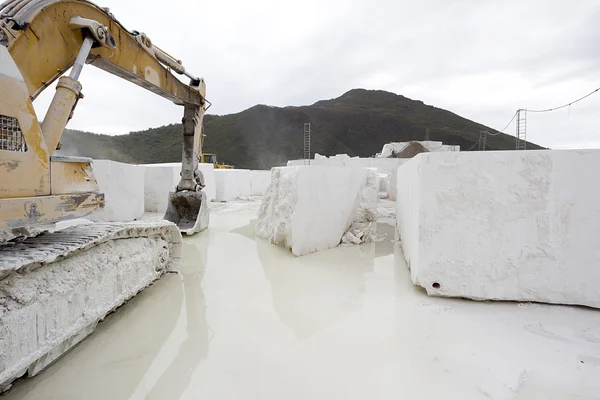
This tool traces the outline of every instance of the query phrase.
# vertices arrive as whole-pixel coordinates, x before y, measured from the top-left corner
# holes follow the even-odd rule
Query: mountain
[[[425,139],[425,133],[428,128],[430,140],[441,141],[445,144],[460,145],[462,150],[476,149],[480,131],[485,130],[493,133],[498,132],[446,110],[427,105],[422,102],[384,91],[354,89],[335,99],[320,101],[310,106],[280,108],[263,105],[258,105],[239,113],[220,116],[208,114],[205,118],[205,137],[204,151],[217,154],[219,161],[234,165],[238,168],[263,169],[285,164],[288,159],[298,159],[303,157],[303,130],[305,122],[311,122],[311,154],[331,155],[346,153],[351,156],[369,157],[379,152],[386,143]],[[133,163],[151,163],[174,162],[181,160],[181,124],[172,124],[165,126],[118,136],[109,136],[70,130],[64,130],[61,154],[77,155]],[[487,137],[487,150],[512,150],[515,146],[515,137],[505,134]],[[527,149],[541,149],[536,145],[528,142]]]

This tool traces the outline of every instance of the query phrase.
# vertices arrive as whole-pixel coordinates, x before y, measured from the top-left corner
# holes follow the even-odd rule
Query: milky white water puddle
[[[5,399],[383,399],[598,399],[600,389],[600,312],[585,308],[513,303],[483,303],[454,299],[431,298],[412,284],[391,224],[379,224],[379,231],[387,235],[384,240],[359,247],[347,246],[298,258],[288,251],[254,238],[253,227],[257,204],[216,207],[211,216],[211,228],[184,241],[181,274],[165,276],[101,323],[95,333],[39,376],[18,382]]]

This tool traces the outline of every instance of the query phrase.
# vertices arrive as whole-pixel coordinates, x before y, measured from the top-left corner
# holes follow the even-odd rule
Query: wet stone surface
[[[18,382],[5,399],[395,399],[594,399],[599,392],[600,313],[591,309],[531,304],[478,302],[427,297],[423,290],[412,285],[400,248],[395,241],[391,213],[379,213],[387,219],[377,227],[386,237],[381,241],[360,246],[345,246],[296,258],[289,251],[256,238],[253,231],[259,200],[222,204],[212,210],[210,228],[184,240],[181,274],[168,274],[106,319],[92,336],[36,378]]]

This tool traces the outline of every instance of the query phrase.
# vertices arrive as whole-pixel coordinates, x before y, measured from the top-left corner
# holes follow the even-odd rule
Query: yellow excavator
[[[214,164],[214,168],[217,169],[233,169],[234,167],[230,165],[224,164],[220,164],[218,163],[216,154],[212,153],[202,153],[201,158],[201,163],[209,163]]]
[[[208,208],[198,164],[202,143],[202,121],[208,105],[205,82],[188,72],[181,62],[156,46],[145,33],[127,30],[108,10],[85,0],[8,0],[0,5],[0,393],[8,389],[16,378],[35,375],[87,336],[106,315],[166,272],[178,270],[183,232],[191,234],[208,226]],[[79,157],[66,157],[55,154],[65,127],[83,96],[79,76],[87,63],[142,87],[183,107],[182,164],[181,181],[170,195],[165,221],[84,224],[35,236],[31,232],[61,221],[83,217],[104,207],[104,196],[99,190],[91,160]],[[33,102],[41,92],[58,79],[55,95],[41,123],[33,108]],[[174,73],[188,77],[190,83],[183,83]]]

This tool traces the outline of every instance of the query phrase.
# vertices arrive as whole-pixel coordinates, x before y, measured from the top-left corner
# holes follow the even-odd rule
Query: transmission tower
[[[310,165],[311,149],[310,150],[311,137],[310,139],[311,133],[311,124],[312,123],[308,122],[304,124],[304,164],[306,165]]]
[[[486,147],[487,140],[487,136],[488,132],[486,131],[480,131],[480,135],[478,143],[478,151],[485,151]]]
[[[517,109],[516,128],[516,150],[526,150],[526,146],[527,142],[526,140],[527,116],[527,109]]]

